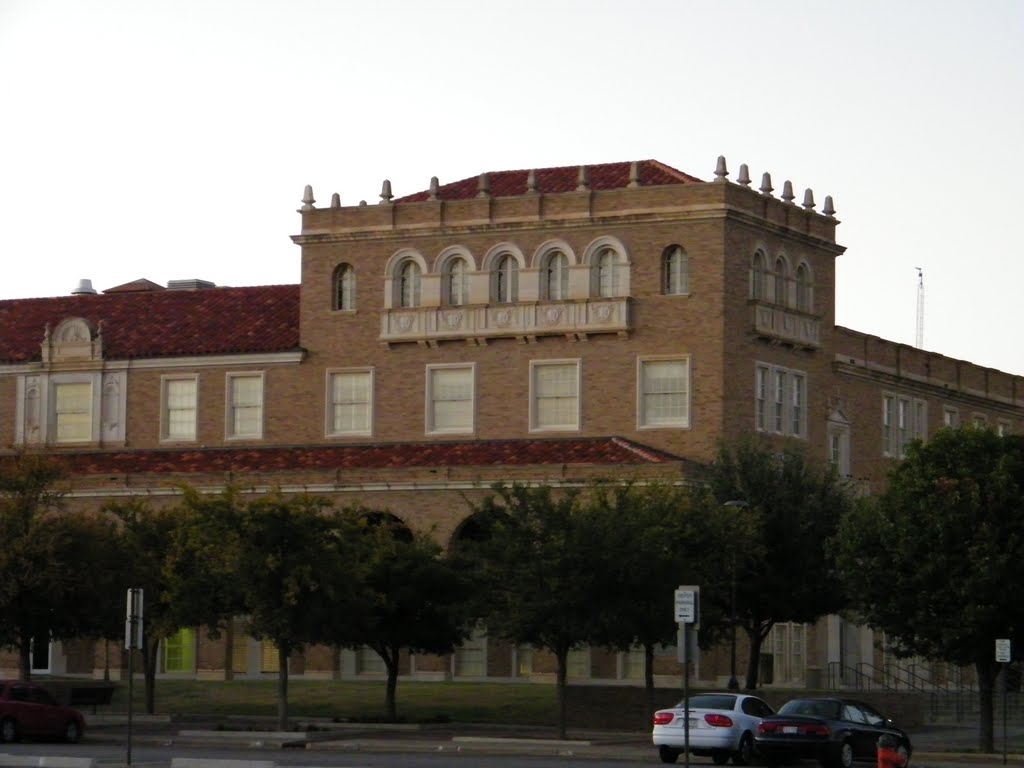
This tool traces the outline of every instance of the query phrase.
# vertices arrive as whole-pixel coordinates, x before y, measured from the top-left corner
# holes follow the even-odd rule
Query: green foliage
[[[824,615],[842,610],[847,602],[826,544],[833,536],[852,500],[832,468],[815,465],[803,447],[789,441],[779,446],[764,439],[748,439],[722,446],[709,474],[709,487],[717,504],[742,503],[757,516],[742,527],[747,533],[747,543],[737,557],[736,603],[738,616],[751,644],[746,688],[756,688],[760,645],[776,622],[812,622]]]

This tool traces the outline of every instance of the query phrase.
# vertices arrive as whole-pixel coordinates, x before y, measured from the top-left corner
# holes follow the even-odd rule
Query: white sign
[[[142,648],[143,626],[143,588],[130,588],[127,592],[127,598],[125,628],[125,648],[129,650]]]
[[[694,586],[680,586],[675,592],[674,598],[675,616],[676,623],[685,623],[692,624],[697,621],[698,607],[699,588]]]
[[[1007,663],[1012,660],[1011,645],[1011,639],[995,639],[995,658],[996,662]]]

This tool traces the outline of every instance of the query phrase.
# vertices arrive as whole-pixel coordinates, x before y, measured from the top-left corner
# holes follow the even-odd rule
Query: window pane
[[[452,430],[467,431],[473,428],[473,393],[472,368],[455,368],[453,369],[432,369],[430,390],[431,396],[431,428],[435,430]]]
[[[91,411],[92,389],[90,382],[74,383],[56,384],[55,392],[56,442],[89,441],[92,434],[92,415]]]
[[[556,427],[575,428],[577,424],[577,364],[550,364],[536,366],[534,370],[535,389],[536,427]]]
[[[370,431],[370,387],[371,375],[367,370],[358,372],[347,372],[332,374],[331,381],[332,432],[337,434],[346,433],[364,433]]]
[[[562,253],[556,253],[550,257],[548,262],[547,277],[547,298],[553,300],[560,300],[566,298],[568,293],[568,264],[567,259]]]
[[[497,275],[497,300],[501,303],[510,303],[517,301],[518,263],[512,256],[505,256],[501,260]]]
[[[262,416],[262,378],[257,376],[239,376],[231,378],[232,407],[232,436],[259,436],[261,432]]]
[[[688,390],[686,361],[648,361],[642,363],[641,380],[643,404],[642,423],[646,425],[685,425],[688,420],[687,394]]]
[[[195,439],[196,419],[197,383],[195,379],[167,380],[166,387],[166,434],[167,438],[190,440]]]

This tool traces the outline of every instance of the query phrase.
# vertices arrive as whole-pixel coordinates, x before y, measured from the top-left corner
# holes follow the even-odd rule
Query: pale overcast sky
[[[398,196],[426,188],[432,174],[447,182],[493,170],[655,159],[710,181],[718,154],[726,156],[734,179],[740,163],[747,163],[756,186],[768,170],[778,191],[789,178],[797,191],[833,196],[846,253],[838,261],[837,323],[911,345],[916,335],[918,266],[925,271],[925,348],[1024,375],[1020,325],[1024,261],[1019,242],[1024,152],[1024,0],[874,0],[801,2],[652,0],[388,0],[0,0],[0,255],[7,267],[0,298],[63,295],[86,277],[100,290],[143,277],[164,285],[171,279],[200,278],[231,286],[298,282],[300,254],[288,237],[298,232],[302,186],[311,183],[320,206],[337,190],[344,204],[376,203],[384,177]]]

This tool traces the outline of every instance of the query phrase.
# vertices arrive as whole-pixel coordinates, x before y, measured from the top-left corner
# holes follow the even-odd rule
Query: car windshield
[[[690,697],[688,707],[694,709],[708,709],[733,710],[735,706],[736,696],[724,694],[704,694]],[[686,700],[682,700],[676,706],[676,708],[684,708]]]
[[[798,699],[787,702],[779,709],[777,714],[784,715],[798,715],[837,719],[840,708],[840,702],[833,700]]]

